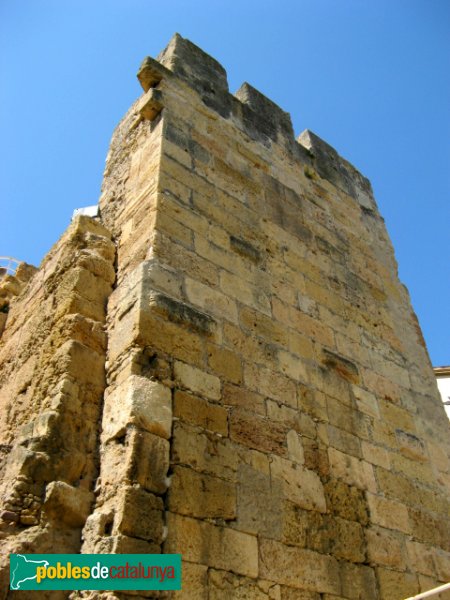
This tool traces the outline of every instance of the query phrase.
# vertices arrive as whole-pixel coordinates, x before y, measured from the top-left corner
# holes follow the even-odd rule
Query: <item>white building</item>
[[[450,366],[446,366],[442,367],[435,367],[434,372],[436,376],[438,388],[440,392],[445,408],[447,414],[450,420]]]

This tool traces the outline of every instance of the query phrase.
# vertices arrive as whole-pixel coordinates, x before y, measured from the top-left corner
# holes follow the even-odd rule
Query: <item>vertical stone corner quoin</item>
[[[325,142],[307,129],[295,140],[290,116],[247,82],[232,96],[222,65],[177,33],[156,60],[147,56],[137,75],[144,91],[115,130],[108,153],[100,202],[100,220],[84,218],[72,225],[21,294],[12,300],[0,344],[3,374],[0,402],[7,398],[9,420],[17,418],[18,441],[13,445],[7,423],[2,430],[3,483],[15,482],[4,508],[2,530],[13,552],[36,538],[45,541],[40,550],[126,553],[181,552],[184,562],[184,591],[174,597],[286,598],[324,594],[347,599],[391,600],[447,580],[450,567],[449,532],[450,434],[429,361],[409,299],[398,279],[393,250],[367,179]],[[90,406],[71,471],[63,459],[78,439],[70,424],[79,406]],[[42,321],[22,308],[35,290],[44,308]],[[85,361],[91,361],[99,378],[88,382]],[[14,342],[22,349],[15,364],[12,358]],[[67,439],[51,433],[67,426]],[[47,458],[58,454],[56,468]],[[65,523],[56,527],[62,510]]]

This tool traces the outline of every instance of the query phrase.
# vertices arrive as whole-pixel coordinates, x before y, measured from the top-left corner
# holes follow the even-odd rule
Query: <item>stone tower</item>
[[[422,336],[405,288],[399,283],[393,250],[366,178],[322,140],[307,130],[295,141],[290,116],[246,82],[233,96],[222,65],[177,34],[156,61],[147,57],[138,74],[144,92],[115,130],[107,160],[98,218],[77,217],[34,274],[22,279],[5,276],[0,284],[1,313],[7,316],[0,347],[0,439],[2,579],[1,598],[21,598],[7,591],[8,552],[125,553],[180,552],[183,556],[183,590],[171,597],[197,600],[399,600],[450,579],[450,433]],[[71,598],[130,598],[125,594],[79,593]],[[48,594],[50,598],[68,598],[64,592]]]

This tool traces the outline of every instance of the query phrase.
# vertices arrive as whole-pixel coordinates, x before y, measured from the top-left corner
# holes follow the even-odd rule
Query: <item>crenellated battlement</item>
[[[320,177],[328,180],[348,194],[358,199],[365,208],[372,210],[376,207],[370,183],[356,168],[338,154],[336,150],[311,131],[305,129],[296,140],[290,115],[259,91],[245,81],[234,95],[229,92],[226,72],[222,65],[193,43],[176,33],[164,51],[160,53],[156,60],[150,57],[145,58],[138,72],[138,78],[144,90],[148,94],[142,114],[152,121],[160,112],[164,106],[162,94],[155,89],[164,78],[177,77],[198,93],[206,106],[217,112],[225,119],[231,119],[253,140],[268,146],[279,144],[306,168],[312,174],[315,170]]]

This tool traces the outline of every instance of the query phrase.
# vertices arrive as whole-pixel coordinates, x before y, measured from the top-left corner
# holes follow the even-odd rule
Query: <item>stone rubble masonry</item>
[[[71,593],[70,598],[105,599],[139,597],[214,600],[399,600],[450,579],[450,432],[427,353],[406,289],[399,283],[394,253],[367,179],[326,143],[308,130],[295,141],[290,116],[248,83],[230,95],[225,71],[217,61],[177,34],[157,59],[146,58],[137,74],[144,91],[114,132],[106,164],[98,218],[78,217],[34,274],[18,282],[10,278],[0,285],[0,302],[9,306],[0,345],[0,437],[2,567],[6,577],[8,552],[183,553],[183,590],[175,593]],[[12,598],[3,582],[1,599]],[[68,598],[65,592],[48,598]]]
[[[106,315],[106,302],[115,279],[115,247],[108,230],[96,220],[80,216],[71,225],[43,262],[39,270],[28,269],[29,283],[21,281],[21,268],[17,272],[17,294],[9,299],[9,311],[0,346],[0,434],[1,438],[0,487],[0,537],[2,549],[0,560],[0,597],[7,598],[9,552],[78,552],[80,548],[80,534],[93,505],[93,491],[98,469],[98,432],[106,382],[104,370],[107,342],[104,326]]]

